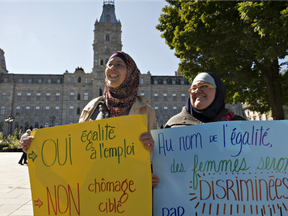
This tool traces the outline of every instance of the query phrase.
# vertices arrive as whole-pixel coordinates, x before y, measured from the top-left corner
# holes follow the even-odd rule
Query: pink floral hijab
[[[115,88],[111,87],[107,81],[105,81],[106,86],[104,92],[103,97],[108,108],[110,112],[110,117],[116,117],[121,115],[127,110],[135,103],[138,90],[139,86],[139,80],[140,72],[136,64],[132,58],[126,53],[121,51],[117,51],[116,53],[112,54],[109,60],[113,57],[120,57],[125,63],[127,67],[127,71],[126,76],[124,80],[121,85]]]

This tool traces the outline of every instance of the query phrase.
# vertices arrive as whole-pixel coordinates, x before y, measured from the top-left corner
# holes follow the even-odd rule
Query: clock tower
[[[97,97],[103,94],[105,84],[105,66],[109,58],[114,52],[122,50],[121,33],[122,33],[121,28],[121,22],[116,19],[115,10],[114,0],[103,0],[103,9],[99,22],[97,19],[94,26],[94,34],[93,49],[94,53],[93,70],[93,97]]]

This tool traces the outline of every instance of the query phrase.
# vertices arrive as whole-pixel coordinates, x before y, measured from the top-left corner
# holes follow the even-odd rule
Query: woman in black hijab
[[[179,127],[183,126],[200,124],[205,123],[219,121],[244,120],[246,120],[244,117],[234,114],[233,110],[229,110],[225,108],[225,95],[226,91],[225,87],[223,83],[219,77],[213,73],[209,72],[202,72],[195,77],[189,90],[190,96],[187,101],[186,106],[182,109],[181,113],[178,114],[169,119],[165,126],[165,128]]]

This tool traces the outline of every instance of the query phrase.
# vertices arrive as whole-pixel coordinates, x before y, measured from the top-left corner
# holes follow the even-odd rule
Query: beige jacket
[[[151,102],[146,98],[141,96],[137,96],[135,102],[132,106],[129,112],[129,115],[143,114],[147,114],[148,131],[155,129],[157,129],[157,125],[156,121],[155,112],[153,108],[147,103]],[[88,121],[95,110],[96,109],[99,102],[104,97],[100,96],[90,101],[83,109],[79,119],[79,123]]]

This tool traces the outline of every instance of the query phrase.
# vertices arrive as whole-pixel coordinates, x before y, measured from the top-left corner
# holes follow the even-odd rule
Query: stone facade
[[[4,55],[4,51],[0,48],[0,74],[4,73],[8,73],[7,69],[6,68],[6,64]]]
[[[105,85],[104,81],[105,77],[105,66],[111,54],[122,49],[121,32],[121,22],[116,19],[114,0],[103,1],[103,10],[100,19],[95,22],[93,47],[94,55],[93,69],[91,73],[87,73],[81,68],[77,67],[73,73],[67,71],[60,75],[18,74],[8,73],[5,63],[4,51],[0,50],[1,69],[0,78],[1,105],[0,109],[0,131],[5,134],[12,133],[15,128],[22,128],[22,131],[27,129],[38,128],[68,124],[78,122],[81,111],[86,104],[92,99],[99,96],[103,93]],[[173,76],[152,76],[150,72],[140,75],[140,85],[138,94],[151,99],[151,106],[155,108],[158,126],[165,124],[169,118],[180,111],[185,103],[188,94],[189,82],[178,73]],[[11,123],[6,123],[4,119],[8,116],[13,116],[15,120]]]
[[[248,120],[254,121],[258,121],[261,120],[259,121],[263,120],[261,121],[273,120],[272,113],[271,111],[262,114],[262,113],[254,111],[251,110],[251,106],[244,104],[243,105],[243,112],[245,116]]]
[[[105,85],[104,81],[105,75],[105,65],[112,53],[122,49],[121,32],[122,34],[120,21],[116,19],[114,4],[114,0],[109,0],[103,2],[103,10],[100,20],[95,22],[93,49],[94,51],[94,59],[93,68],[91,73],[87,73],[81,68],[77,67],[73,73],[67,71],[60,75],[18,74],[8,73],[5,63],[4,52],[0,49],[0,118],[0,131],[4,134],[13,133],[15,128],[22,128],[22,131],[28,129],[62,125],[73,123],[77,123],[82,109],[90,100],[103,94]],[[149,98],[151,101],[150,105],[155,109],[158,127],[165,124],[169,118],[181,111],[189,95],[188,90],[190,85],[187,79],[183,77],[177,71],[174,76],[152,76],[149,71],[140,75],[140,85],[138,94]],[[238,114],[243,115],[241,103],[230,107]],[[11,123],[6,123],[4,119],[8,116],[13,116],[15,120]]]

